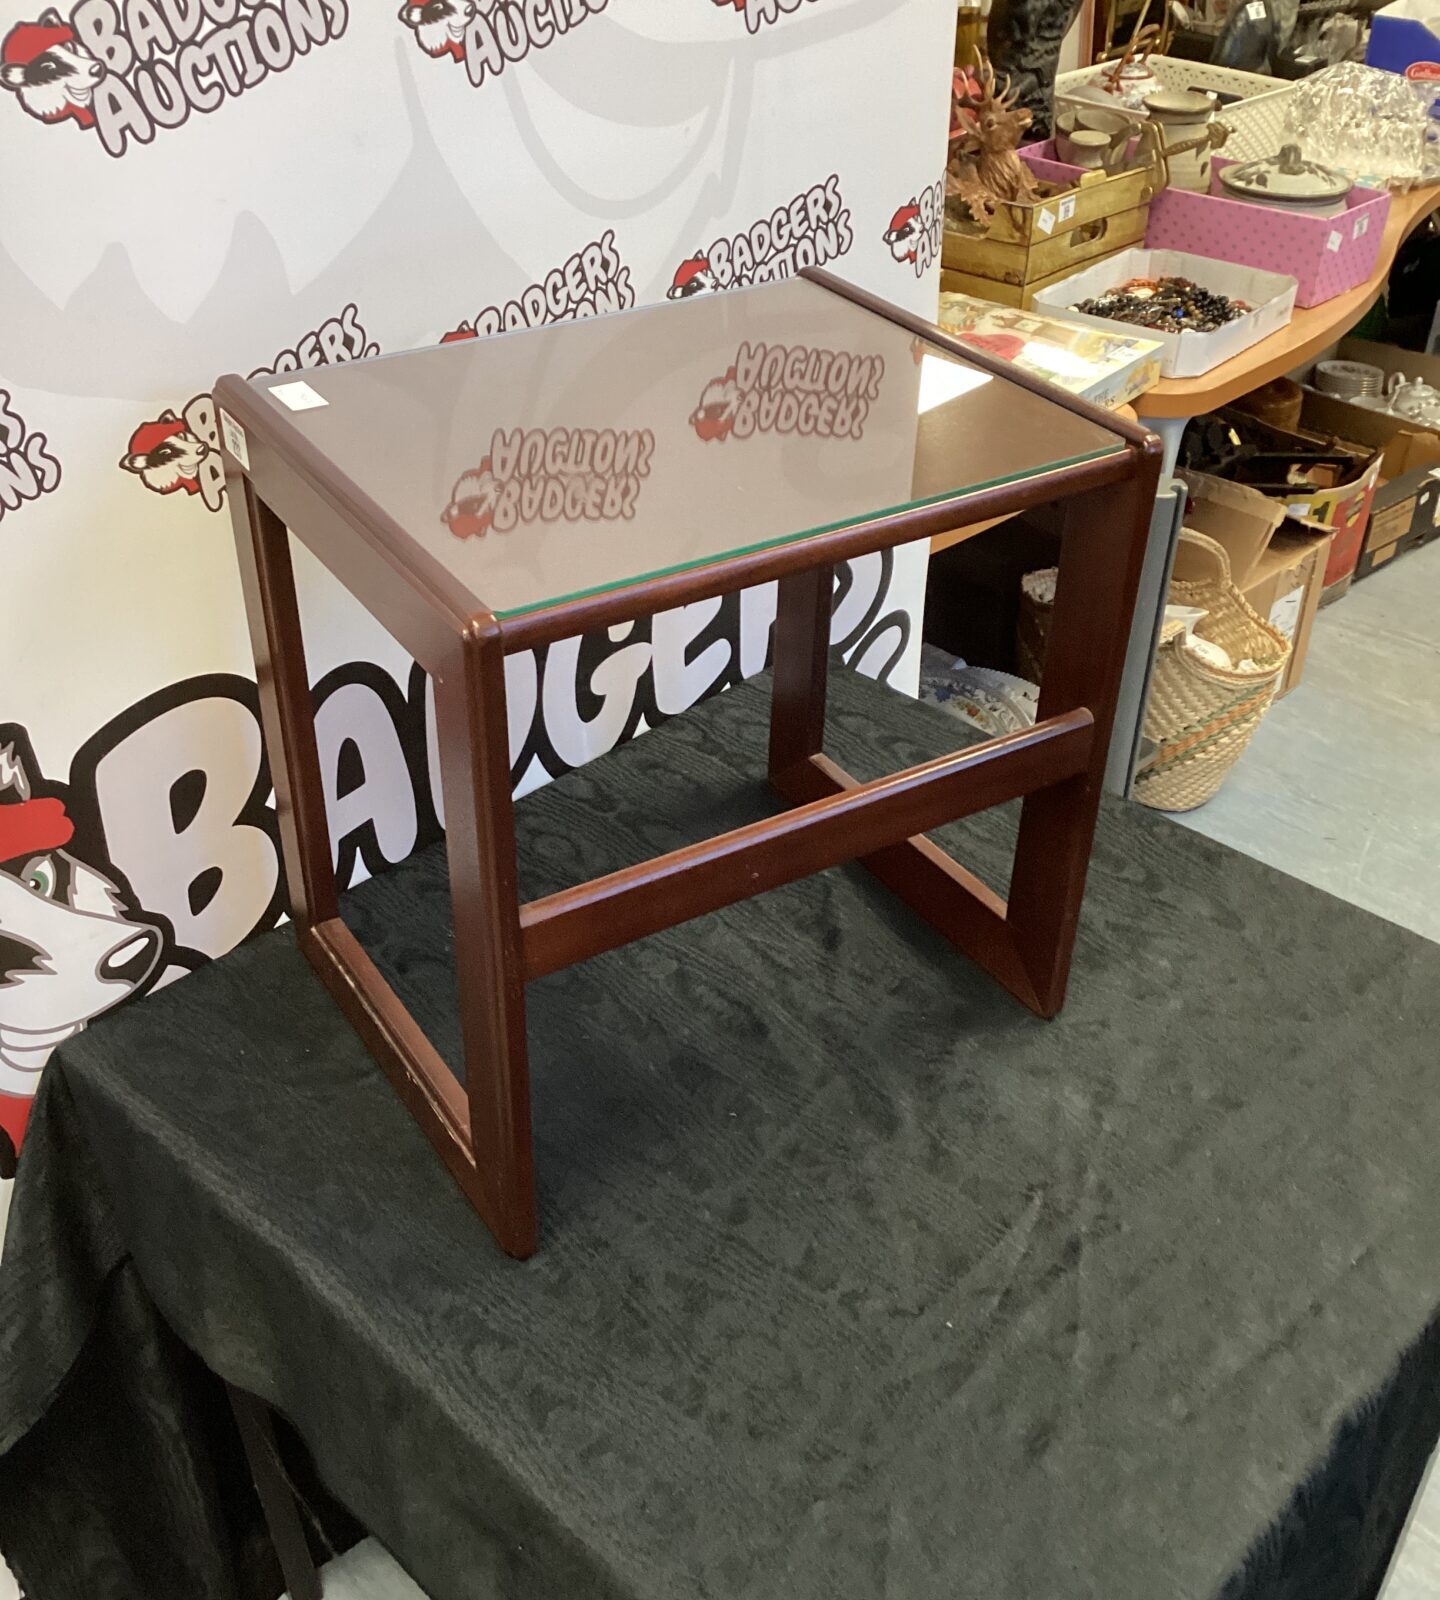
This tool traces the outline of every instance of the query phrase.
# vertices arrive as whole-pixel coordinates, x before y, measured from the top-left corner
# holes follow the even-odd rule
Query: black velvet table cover
[[[256,1600],[273,1583],[206,1367],[274,1403],[306,1441],[323,1480],[437,1600],[853,1600],[1354,1600],[1374,1592],[1438,1428],[1440,948],[1129,805],[1104,809],[1067,1009],[1052,1025],[1031,1018],[855,868],[828,873],[545,979],[529,998],[543,1247],[524,1265],[501,1256],[282,929],[105,1021],[62,1050],[47,1074],[23,1161],[0,1286],[0,1543],[39,1600]],[[525,890],[532,895],[762,814],[766,682],[726,694],[519,805]],[[352,894],[346,915],[428,1029],[456,1049],[443,856],[437,848]],[[956,722],[844,674],[832,688],[831,749],[865,776],[952,748]],[[1002,889],[1014,817],[993,812],[940,835]]]

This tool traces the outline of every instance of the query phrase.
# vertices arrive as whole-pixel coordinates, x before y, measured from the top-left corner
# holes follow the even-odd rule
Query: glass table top
[[[502,618],[977,489],[1019,480],[1123,449],[1117,436],[1039,396],[997,379],[811,281],[797,278],[724,294],[257,380],[257,393],[468,589],[476,605]]]

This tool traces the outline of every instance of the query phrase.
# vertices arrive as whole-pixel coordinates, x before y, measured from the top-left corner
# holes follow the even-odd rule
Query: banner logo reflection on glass
[[[505,534],[524,522],[609,522],[633,518],[642,483],[649,476],[654,448],[652,430],[575,429],[561,428],[499,430],[494,435],[488,455],[458,478],[440,520],[458,538],[482,537],[492,529]]]
[[[885,367],[883,357],[809,347],[742,343],[727,373],[707,383],[689,420],[696,435],[706,442],[748,438],[757,433],[797,434],[827,438],[861,439],[871,403],[878,398]]]

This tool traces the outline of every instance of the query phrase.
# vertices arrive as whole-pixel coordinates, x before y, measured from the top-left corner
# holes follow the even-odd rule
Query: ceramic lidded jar
[[[1226,198],[1273,207],[1293,213],[1323,217],[1334,216],[1344,209],[1351,185],[1350,179],[1340,172],[1303,158],[1297,145],[1287,144],[1275,155],[1218,169],[1218,180]]]
[[[1144,107],[1150,120],[1163,128],[1163,142],[1167,149],[1199,141],[1196,148],[1179,150],[1167,155],[1170,183],[1174,187],[1203,192],[1209,188],[1211,147],[1207,136],[1217,103],[1214,96],[1197,90],[1162,88],[1144,98]]]

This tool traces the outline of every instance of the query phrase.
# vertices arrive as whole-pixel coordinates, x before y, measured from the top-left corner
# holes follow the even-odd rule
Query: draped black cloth
[[[501,1256],[282,929],[104,1021],[61,1051],[48,1071],[23,1158],[0,1285],[0,1544],[37,1600],[256,1600],[279,1589],[213,1373],[264,1396],[294,1425],[328,1491],[377,1535],[435,1600],[777,1600],[1158,1600],[1354,1600],[1374,1592],[1440,1424],[1439,948],[1130,805],[1103,813],[1067,1011],[1052,1025],[1032,1019],[855,868],[828,873],[545,979],[530,991],[530,1026],[544,1243],[525,1265]],[[519,804],[526,894],[535,894],[763,813],[765,683],[731,692]],[[456,1050],[443,856],[437,848],[350,895],[351,924],[449,1054]],[[865,776],[955,744],[955,721],[844,674],[834,685],[831,748]],[[990,813],[943,836],[1003,889],[1014,818]],[[325,1492],[314,1491],[317,1540],[352,1536]]]

